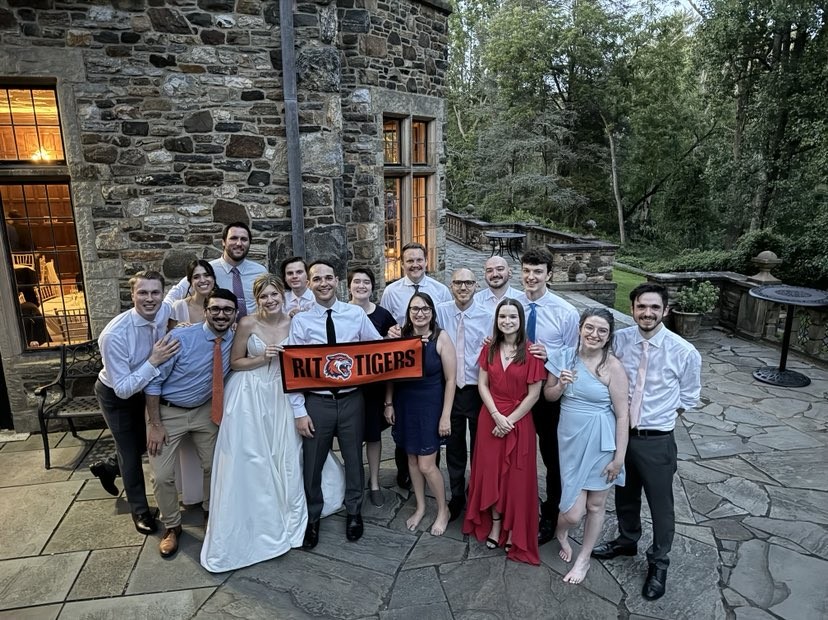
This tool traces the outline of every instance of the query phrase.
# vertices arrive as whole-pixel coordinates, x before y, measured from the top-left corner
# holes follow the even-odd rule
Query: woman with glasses
[[[503,545],[509,559],[539,565],[536,447],[535,428],[530,410],[540,396],[542,380],[546,377],[542,361],[529,353],[525,329],[525,318],[522,305],[514,299],[506,298],[496,308],[492,340],[484,345],[480,353],[478,387],[483,403],[478,421],[476,442],[472,461],[468,501],[463,528],[464,533],[473,535],[491,550]]]
[[[445,481],[435,459],[442,443],[449,437],[451,429],[450,415],[455,389],[456,355],[450,337],[436,325],[436,314],[433,299],[425,293],[415,293],[409,302],[402,331],[402,337],[420,336],[424,342],[424,373],[421,379],[388,384],[386,389],[385,418],[393,427],[392,434],[397,445],[403,447],[408,456],[409,472],[416,500],[415,513],[405,522],[409,531],[416,531],[426,512],[425,491],[426,481],[437,502],[437,516],[430,529],[431,535],[440,536],[445,532],[450,516],[445,495]]]
[[[561,398],[561,413],[558,431],[562,492],[556,536],[561,546],[560,557],[567,563],[573,558],[568,538],[569,529],[575,527],[586,514],[582,547],[572,568],[563,578],[564,582],[576,584],[583,581],[589,568],[590,556],[602,529],[607,495],[612,485],[624,485],[624,461],[629,432],[628,413],[628,378],[620,361],[609,352],[614,328],[614,316],[603,307],[584,310],[580,320],[578,345],[576,349],[565,348],[551,354],[546,366],[550,370],[544,392],[546,399],[551,401]]]
[[[284,288],[280,279],[272,274],[262,274],[252,283],[258,311],[241,319],[237,327],[231,353],[231,367],[234,371],[227,379],[224,392],[224,412],[215,448],[211,485],[211,511],[201,555],[201,565],[211,572],[229,571],[279,556],[302,544],[307,523],[307,509],[301,467],[302,442],[295,428],[293,410],[282,388],[281,371],[278,355],[287,336],[291,319],[283,310]],[[344,493],[344,476],[340,468],[326,466],[327,474],[323,473],[325,499],[341,504]]]
[[[196,324],[204,321],[204,303],[208,295],[216,286],[215,272],[211,264],[203,259],[195,259],[188,265],[186,278],[190,286],[190,296],[173,302],[168,328],[171,329],[178,325]]]

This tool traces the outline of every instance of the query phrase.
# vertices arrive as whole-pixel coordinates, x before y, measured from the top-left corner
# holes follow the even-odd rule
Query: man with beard
[[[550,354],[564,347],[577,347],[579,315],[573,306],[547,289],[547,283],[552,273],[552,257],[547,251],[540,249],[530,249],[521,256],[522,270],[521,276],[524,292],[516,299],[523,305],[526,315],[527,339],[532,342],[529,351],[536,357],[545,362]],[[544,544],[553,538],[558,517],[561,494],[561,486],[557,431],[560,409],[560,401],[548,402],[542,394],[532,410],[541,456],[547,471],[546,478],[546,500],[542,502],[538,533],[538,545]]]
[[[482,402],[478,389],[479,364],[478,359],[484,340],[492,335],[493,311],[488,309],[487,305],[476,303],[474,293],[476,285],[475,275],[470,269],[462,268],[452,273],[451,288],[454,301],[437,304],[437,322],[449,335],[456,350],[456,386],[451,413],[451,432],[446,447],[446,458],[450,484],[451,498],[448,504],[451,522],[459,517],[466,503],[466,465],[474,450],[478,416],[481,410]],[[467,425],[470,437],[467,449]]]
[[[285,285],[284,306],[285,310],[292,318],[298,312],[308,310],[314,303],[314,297],[308,286],[307,264],[303,258],[294,255],[282,261],[280,268],[282,279]]]
[[[425,247],[419,243],[408,243],[402,249],[402,261],[404,273],[404,277],[388,285],[383,292],[380,305],[388,310],[400,326],[404,325],[409,301],[414,294],[420,292],[430,294],[436,306],[444,302],[450,302],[452,298],[450,291],[445,285],[426,275],[427,263]]]
[[[321,485],[323,465],[332,446],[333,436],[337,437],[345,468],[346,539],[350,541],[357,541],[363,534],[362,508],[364,481],[362,450],[364,427],[364,401],[360,388],[343,388],[332,390],[314,390],[289,394],[297,430],[303,439],[303,472],[308,514],[308,522],[303,544],[304,549],[312,549],[318,544],[319,524],[324,503]],[[310,287],[316,302],[309,310],[300,313],[291,321],[288,345],[326,344],[331,345],[382,339],[365,312],[361,307],[339,301],[336,297],[338,279],[331,263],[320,259],[309,266]]]
[[[475,294],[474,302],[483,305],[492,315],[498,304],[505,298],[517,299],[521,292],[510,286],[511,270],[506,260],[500,256],[493,256],[484,263],[484,278],[488,287]]]
[[[168,336],[158,341],[156,335],[164,333],[170,310],[161,313],[164,282],[161,274],[155,271],[144,271],[133,276],[129,281],[133,308],[118,315],[107,324],[98,339],[103,365],[94,389],[105,420],[116,445],[117,460],[111,458],[92,465],[91,470],[101,481],[105,489],[113,495],[119,494],[114,482],[116,474],[121,473],[136,530],[142,534],[147,535],[156,531],[156,522],[148,507],[142,463],[142,456],[146,449],[146,427],[144,415],[145,400],[143,390],[159,372],[158,367],[179,351],[179,341]]]
[[[267,272],[265,267],[246,258],[250,249],[252,238],[249,226],[245,223],[240,221],[227,224],[222,231],[222,244],[223,252],[222,257],[209,261],[215,272],[216,287],[230,290],[236,295],[238,302],[238,313],[236,319],[239,320],[248,314],[254,313],[256,309],[256,301],[252,292],[253,281],[260,275]],[[177,299],[185,296],[190,285],[184,277],[173,289]]]
[[[159,547],[161,557],[169,557],[177,552],[182,531],[178,497],[175,481],[175,467],[178,457],[178,447],[183,437],[189,434],[195,446],[204,474],[204,500],[202,504],[206,523],[209,510],[210,481],[213,457],[219,421],[223,412],[223,379],[229,370],[233,333],[231,326],[236,322],[237,308],[237,296],[230,290],[219,288],[212,291],[205,301],[205,321],[174,330],[181,345],[179,352],[158,368],[158,374],[145,389],[148,426],[147,446],[154,475],[154,491],[165,529]]]
[[[591,556],[601,559],[636,555],[641,532],[641,491],[645,492],[652,517],[653,541],[647,552],[648,572],[641,595],[648,600],[658,599],[665,593],[668,558],[674,535],[675,523],[672,481],[677,468],[677,451],[673,433],[677,416],[697,404],[700,393],[701,356],[692,345],[665,327],[662,322],[668,311],[668,293],[666,287],[653,283],[643,283],[630,293],[632,315],[636,325],[616,332],[613,351],[622,362],[630,382],[630,436],[625,459],[626,485],[615,489],[615,498],[619,532],[618,538],[595,547]]]

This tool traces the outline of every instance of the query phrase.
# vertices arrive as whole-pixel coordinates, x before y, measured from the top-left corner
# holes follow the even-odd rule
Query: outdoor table
[[[760,381],[773,385],[788,387],[804,387],[810,384],[811,380],[801,373],[786,369],[787,356],[789,348],[793,321],[796,306],[807,307],[818,307],[828,305],[828,292],[816,289],[782,284],[769,284],[750,289],[750,295],[759,299],[786,305],[787,311],[783,337],[780,362],[778,367],[763,367],[756,369],[753,373],[753,377]]]
[[[83,292],[79,291],[78,292],[57,296],[47,300],[42,303],[41,310],[46,322],[47,329],[54,342],[58,342],[62,341],[64,332],[67,328],[67,318],[64,314],[73,313],[81,313],[85,311],[86,307],[85,296]]]
[[[520,261],[519,252],[523,241],[526,237],[525,233],[505,232],[485,232],[484,234],[490,242],[492,249],[491,257],[497,254],[502,257],[504,250],[516,261]]]

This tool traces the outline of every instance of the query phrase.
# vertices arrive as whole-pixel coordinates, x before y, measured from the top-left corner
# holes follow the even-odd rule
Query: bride
[[[202,566],[213,573],[237,569],[282,555],[294,547],[301,547],[307,523],[307,509],[301,467],[301,438],[295,430],[293,411],[282,389],[278,353],[289,329],[290,319],[283,311],[284,295],[283,283],[274,274],[263,274],[254,281],[253,289],[258,312],[242,319],[237,328],[231,353],[231,367],[234,371],[227,380],[224,392],[224,413],[215,448],[211,485],[211,511],[200,558]],[[323,472],[324,516],[340,509],[344,495],[344,472],[336,457],[329,453]]]

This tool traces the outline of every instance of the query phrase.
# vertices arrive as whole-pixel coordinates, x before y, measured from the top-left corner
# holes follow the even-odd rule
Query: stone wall
[[[59,0],[10,0],[0,5],[0,72],[6,78],[56,77],[67,164],[54,169],[55,176],[70,179],[93,336],[128,302],[127,278],[140,269],[158,269],[170,279],[180,278],[192,257],[219,257],[222,225],[235,220],[249,221],[254,238],[249,257],[273,269],[292,249],[279,26],[279,2],[267,0],[115,0],[108,3],[64,2]],[[381,111],[371,104],[372,92],[425,97],[442,125],[442,94],[446,62],[448,7],[440,2],[344,0],[297,3],[294,14],[306,256],[332,258],[343,276],[349,260],[370,266],[382,274],[382,248],[378,225],[381,188]],[[14,369],[34,361],[54,364],[56,352],[23,353],[19,334],[3,333],[0,344],[18,430],[32,430],[33,398]],[[15,309],[7,296],[2,308],[12,316]],[[3,274],[0,284],[10,291],[11,279]],[[0,169],[1,178],[19,172]],[[442,158],[437,178],[443,184]]]

